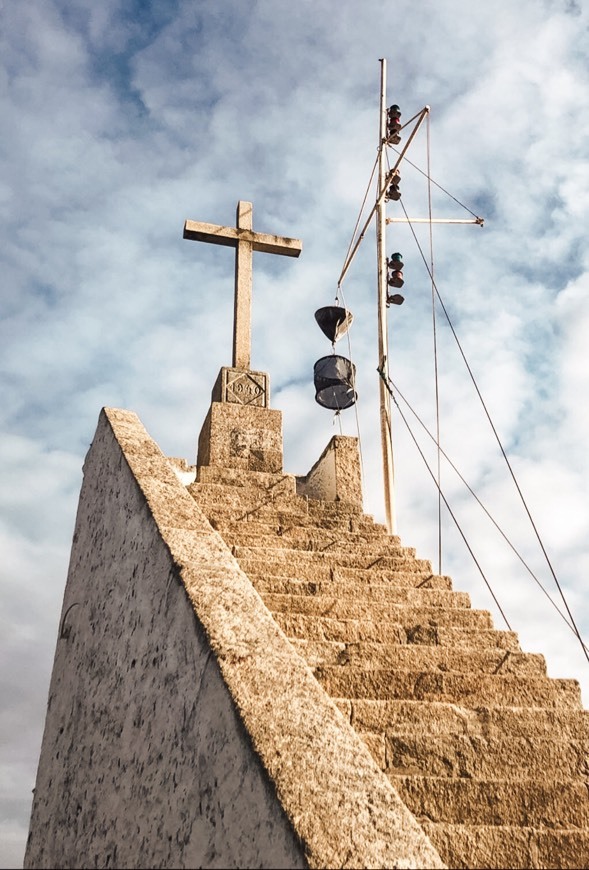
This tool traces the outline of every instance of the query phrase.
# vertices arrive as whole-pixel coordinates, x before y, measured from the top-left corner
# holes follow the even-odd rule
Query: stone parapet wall
[[[231,866],[250,867],[443,867],[438,854],[356,733],[284,635],[229,549],[133,413],[104,409],[86,465],[64,607],[69,636],[58,641],[26,861],[26,867],[76,866],[159,867]],[[241,496],[260,505],[260,487],[242,487]],[[227,492],[239,488],[220,482],[191,484],[190,489],[217,487]],[[297,511],[309,502],[296,496],[292,491],[269,499],[297,499]]]
[[[26,868],[255,866],[260,867],[306,867],[305,849],[276,796],[276,791],[253,746],[220,669],[218,659],[186,593],[179,564],[164,539],[163,528],[193,528],[202,550],[222,572],[223,560],[237,573],[235,563],[133,414],[109,411],[103,414],[86,462],[50,692],[25,861]]]
[[[362,491],[361,468],[357,438],[342,435],[333,437],[317,461],[306,475],[297,477],[297,493],[316,500],[346,502],[362,507]]]

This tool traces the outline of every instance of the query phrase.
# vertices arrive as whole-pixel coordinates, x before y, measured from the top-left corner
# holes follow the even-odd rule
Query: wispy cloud
[[[305,252],[297,263],[259,255],[254,263],[253,364],[272,373],[274,405],[284,411],[286,468],[304,474],[333,432],[333,419],[313,401],[312,364],[330,349],[312,320],[315,308],[330,303],[376,152],[379,57],[388,57],[391,101],[400,102],[405,116],[431,105],[432,175],[487,222],[485,227],[440,227],[435,234],[437,283],[578,618],[589,635],[583,604],[587,530],[588,434],[586,343],[589,332],[588,193],[589,90],[586,57],[587,12],[570,0],[470,6],[451,0],[421,4],[366,1],[362,6],[305,0],[293,4],[221,2],[159,4],[48,0],[3,5],[0,41],[3,141],[0,149],[1,283],[0,363],[2,374],[2,641],[5,662],[0,722],[8,750],[2,762],[1,866],[14,866],[22,857],[82,464],[103,404],[135,409],[165,452],[192,458],[216,373],[231,357],[232,252],[181,240],[184,218],[231,223],[237,199],[252,199],[257,229],[303,238]],[[439,319],[442,433],[445,448],[533,562],[546,584],[551,583],[479,408],[447,326]],[[546,652],[551,676],[575,676],[589,690],[589,669],[573,641],[512,555],[505,555],[487,521],[445,470],[443,481],[527,650]],[[390,313],[393,378],[433,429],[431,286],[407,229],[395,225],[390,244],[405,253],[406,304]],[[358,377],[367,509],[382,518],[377,400],[374,252],[369,237],[344,282],[345,300],[356,316],[351,336]],[[437,497],[398,418],[395,422],[399,525],[404,542],[437,559]],[[496,608],[446,518],[444,568],[479,606]],[[403,168],[403,201],[410,213],[422,215],[428,203],[422,175]],[[458,205],[435,192],[435,214],[456,216]],[[423,168],[426,155],[422,136],[411,158]],[[344,431],[355,435],[354,414],[347,412]]]

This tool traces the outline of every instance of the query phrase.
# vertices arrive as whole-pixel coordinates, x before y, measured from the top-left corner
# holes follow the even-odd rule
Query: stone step
[[[365,517],[362,521],[354,519],[350,521],[332,521],[326,526],[316,524],[310,521],[303,525],[297,525],[292,523],[282,524],[274,522],[261,522],[254,519],[247,519],[240,521],[229,521],[218,523],[218,531],[230,540],[239,543],[238,539],[243,535],[266,537],[278,536],[286,542],[302,540],[306,541],[325,540],[330,538],[351,543],[367,543],[385,538],[394,546],[398,546],[401,542],[399,536],[389,535],[385,526],[374,522],[371,518]]]
[[[527,827],[436,823],[425,820],[419,821],[447,866],[453,868],[480,870],[509,867],[515,870],[526,870],[530,868],[554,868],[554,870],[589,867],[589,831],[575,828],[567,829],[554,829]]]
[[[260,548],[269,549],[292,550],[296,552],[304,552],[321,553],[346,557],[353,553],[364,562],[376,566],[381,557],[415,557],[416,553],[415,548],[402,547],[398,538],[376,534],[372,536],[361,533],[357,533],[329,531],[312,527],[303,530],[298,534],[271,532],[264,534],[249,529],[251,522],[243,521],[239,530],[228,532],[218,528],[223,537],[233,546],[254,550]]]
[[[444,701],[474,708],[491,704],[511,706],[581,708],[580,688],[577,680],[570,680],[514,675],[492,675],[477,673],[464,673],[433,671],[411,671],[389,668],[366,670],[349,666],[322,666],[314,669],[315,676],[328,694],[338,698],[395,700],[393,699]]]
[[[281,526],[284,535],[297,529],[304,530],[328,531],[338,533],[364,533],[370,536],[377,534],[388,534],[386,526],[376,522],[371,515],[362,513],[316,512],[311,503],[307,501],[306,512],[300,514],[300,521],[295,522],[295,518],[291,516],[290,521],[281,523],[277,517],[272,515],[270,507],[266,514],[259,518],[252,517],[247,521],[260,523],[264,525]],[[400,543],[400,536],[390,536],[394,543]]]
[[[470,825],[500,825],[553,828],[589,827],[589,800],[586,783],[580,780],[506,780],[494,779],[476,780],[465,778],[396,775],[388,773],[388,778],[406,805],[419,821],[441,822]]]
[[[452,582],[449,576],[432,574],[431,571],[409,571],[373,568],[369,569],[332,565],[327,561],[320,563],[309,560],[299,560],[296,564],[296,572],[292,568],[292,564],[285,560],[280,562],[249,559],[249,557],[243,557],[239,560],[243,570],[251,577],[257,576],[316,581],[344,581],[368,584],[372,583],[419,587],[434,589],[452,589]]]
[[[466,735],[497,739],[509,736],[515,739],[523,738],[528,740],[549,739],[555,735],[561,740],[589,742],[589,711],[581,709],[569,709],[526,707],[483,706],[473,709],[446,702],[403,700],[379,700],[334,698],[336,705],[359,733],[366,732],[383,732],[388,735],[433,737],[452,735]]]
[[[493,627],[490,612],[485,610],[473,610],[465,606],[452,608],[421,605],[395,604],[359,599],[322,595],[309,596],[305,595],[291,595],[276,593],[267,593],[262,596],[266,607],[274,613],[298,613],[319,616],[325,616],[335,619],[367,619],[374,622],[387,622],[400,623],[408,630],[414,632],[419,630],[427,632],[428,628],[439,626],[488,629]]]
[[[221,484],[195,482],[187,487],[187,491],[191,494],[206,513],[208,508],[219,510],[221,515],[236,520],[247,514],[253,519],[261,519],[253,515],[258,511],[270,509],[268,516],[273,516],[273,512],[280,512],[291,519],[298,516],[305,517],[309,515],[309,509],[308,500],[300,496],[293,495],[288,492],[281,492],[279,488],[267,489],[251,486],[228,486]]]
[[[435,736],[427,735],[397,735],[362,733],[362,737],[383,769],[393,774],[482,779],[565,779],[588,776],[589,741],[564,740],[555,735],[535,739],[510,735],[488,738],[477,735],[460,734]]]
[[[199,466],[197,470],[196,485],[222,485],[226,487],[242,489],[254,488],[265,492],[278,493],[292,497],[296,496],[296,480],[294,475],[282,473],[275,473],[251,471],[240,468],[227,468],[216,466]]]
[[[366,518],[359,506],[355,504],[341,501],[336,502],[315,500],[304,496],[290,494],[288,478],[282,488],[278,485],[266,489],[255,485],[237,486],[207,482],[194,482],[186,488],[199,504],[219,508],[226,517],[231,517],[238,507],[252,516],[258,509],[271,508],[270,513],[254,517],[258,520],[267,521],[269,516],[275,522],[274,511],[291,518],[299,515],[312,517],[316,525],[322,525],[324,521],[336,519],[349,521],[353,518],[362,519]]]
[[[352,643],[360,641],[371,641],[379,643],[409,643],[483,649],[500,649],[521,652],[517,633],[485,628],[477,628],[473,629],[424,625],[405,627],[399,623],[362,619],[334,619],[327,617],[298,613],[274,612],[274,618],[288,637],[311,640],[325,640]]]
[[[292,504],[286,500],[258,499],[252,498],[246,502],[235,494],[230,494],[225,498],[221,492],[215,494],[191,493],[207,517],[220,527],[229,523],[261,522],[265,524],[278,524],[284,527],[291,526],[345,530],[347,528],[361,527],[366,520],[366,516],[359,514],[331,514],[321,517],[309,510],[307,504]]]
[[[307,496],[298,496],[307,500],[309,514],[313,515],[322,520],[325,517],[331,516],[346,517],[351,517],[355,516],[359,517],[363,515],[363,511],[361,507],[355,503],[340,501],[327,501],[311,498]]]
[[[375,567],[394,571],[432,573],[431,561],[415,558],[413,548],[399,548],[397,554],[375,558],[368,552],[360,551],[347,553],[341,552],[296,550],[288,549],[256,547],[247,547],[235,546],[232,553],[239,561],[244,560],[256,570],[256,563],[291,566],[296,558],[296,567],[307,564],[368,569]]]
[[[546,663],[543,655],[499,650],[455,649],[445,646],[432,646],[404,644],[364,642],[350,643],[290,639],[291,644],[312,668],[331,666],[349,667],[368,670],[397,669],[408,671],[438,671],[468,674],[475,673],[546,677]]]
[[[284,594],[282,595],[334,598],[356,600],[360,598],[368,604],[381,605],[404,603],[414,607],[470,608],[470,597],[467,593],[412,586],[408,585],[344,583],[327,581],[319,582],[278,577],[263,577],[258,573],[252,574],[242,565],[260,595],[264,598],[268,594]]]

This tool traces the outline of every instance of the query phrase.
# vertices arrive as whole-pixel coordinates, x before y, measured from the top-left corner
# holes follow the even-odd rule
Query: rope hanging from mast
[[[412,233],[425,267],[429,274],[434,290],[466,368],[494,436],[523,506],[563,603],[570,620],[570,624],[583,650],[585,656],[589,663],[589,651],[584,642],[545,547],[508,457],[490,414],[456,331],[438,288],[425,256],[417,238],[411,221],[408,221],[410,229]],[[447,507],[447,501],[442,497]]]
[[[427,170],[428,192],[429,240],[430,247],[431,289],[432,326],[434,367],[436,426],[438,505],[438,572],[442,573],[442,514],[440,436],[440,415],[439,392],[437,333],[434,283],[434,271],[433,236],[432,213],[431,168],[430,114],[428,112],[427,123]]]
[[[491,586],[466,537],[446,498],[440,488],[435,475],[429,465],[401,409],[396,400],[396,398],[383,370],[377,370],[398,411],[429,473],[437,487],[441,497],[463,540],[480,574],[509,630],[513,630]]]
[[[503,530],[469,484],[446,452],[440,447],[440,453],[456,474],[518,559],[571,631],[576,635],[575,628],[564,613],[558,606],[548,591]],[[418,414],[405,397],[393,380],[389,378],[390,387],[395,393],[393,399],[397,406],[396,395],[400,398],[433,443],[437,446],[436,437],[432,434]],[[405,417],[405,426],[409,426]],[[586,645],[581,641],[583,646],[587,649]]]

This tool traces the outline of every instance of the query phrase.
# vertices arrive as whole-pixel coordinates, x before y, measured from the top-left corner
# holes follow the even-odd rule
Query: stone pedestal
[[[199,435],[197,466],[216,466],[226,468],[237,468],[248,471],[279,473],[283,471],[282,412],[269,409],[269,377],[266,373],[223,367],[220,372],[212,392],[212,403]]]

